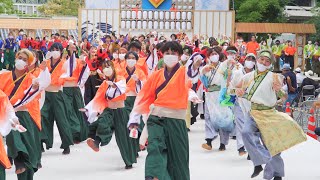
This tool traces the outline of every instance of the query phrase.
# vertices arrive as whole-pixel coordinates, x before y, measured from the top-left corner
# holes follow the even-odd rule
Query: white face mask
[[[219,55],[213,55],[210,57],[210,61],[214,63],[218,62],[219,60]]]
[[[257,62],[257,67],[259,72],[263,72],[271,68],[272,66],[273,65],[267,66],[266,66]]]
[[[234,60],[235,58],[235,56],[233,55],[228,55],[227,58],[229,60]]]
[[[312,43],[312,41],[308,41],[308,44],[311,45]]]
[[[223,49],[226,50],[228,46],[223,46]]]
[[[170,68],[174,67],[178,62],[178,58],[179,59],[177,55],[164,55],[164,63]]]
[[[27,63],[24,61],[20,59],[16,59],[15,64],[15,68],[18,70],[22,70],[26,69]]]
[[[253,69],[253,68],[255,64],[253,61],[245,61],[245,67],[249,69]]]
[[[111,67],[106,67],[108,68],[104,68],[103,71],[104,75],[109,77],[110,76],[112,75],[113,71]]]
[[[124,60],[125,58],[125,54],[119,54],[119,58],[120,60]]]
[[[186,55],[184,53],[181,57],[181,61],[185,62],[186,61],[190,58]]]
[[[127,62],[127,66],[131,68],[135,66],[136,64],[136,60],[134,59],[127,59],[126,62]]]
[[[9,36],[10,40],[11,39],[15,38],[13,36]]]
[[[114,59],[118,59],[119,57],[119,55],[115,53],[113,53],[113,57]]]
[[[61,52],[59,51],[52,51],[51,54],[52,58],[55,59],[59,59],[61,55]]]

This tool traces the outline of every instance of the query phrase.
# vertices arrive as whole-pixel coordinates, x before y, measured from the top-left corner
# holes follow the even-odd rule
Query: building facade
[[[316,5],[316,0],[292,0],[285,8],[285,12],[288,22],[295,23],[305,22],[305,21],[310,19],[313,15],[312,10]]]
[[[14,8],[14,9],[19,11],[23,14],[32,15],[39,15],[39,13],[37,9],[37,7],[42,5],[43,4],[47,2],[47,0],[13,0]]]

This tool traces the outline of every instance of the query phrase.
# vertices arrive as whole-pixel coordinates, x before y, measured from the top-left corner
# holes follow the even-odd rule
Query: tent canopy
[[[316,29],[314,24],[299,24],[281,23],[236,23],[236,32],[239,33],[286,33],[305,34],[312,34],[316,33]]]

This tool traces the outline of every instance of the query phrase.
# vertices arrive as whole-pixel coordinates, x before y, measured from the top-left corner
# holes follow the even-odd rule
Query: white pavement
[[[124,164],[122,160],[114,138],[108,146],[102,148],[98,154],[94,152],[84,143],[71,147],[71,155],[65,156],[61,155],[62,150],[58,149],[60,145],[60,139],[57,130],[55,132],[55,140],[54,149],[44,153],[42,162],[43,168],[38,171],[35,176],[34,180],[122,180],[126,179],[135,180],[144,180],[144,165],[146,152],[141,153],[137,163],[132,170],[124,170]],[[246,160],[246,157],[239,157],[236,150],[236,141],[231,140],[225,152],[218,152],[218,142],[214,141],[214,150],[209,152],[202,149],[200,144],[204,143],[204,121],[199,119],[196,124],[192,126],[189,134],[190,144],[190,171],[192,180],[249,180],[253,169],[252,163]],[[283,153],[285,164],[286,180],[320,180],[320,174],[319,168],[320,162],[320,143],[309,138],[308,141],[293,148]],[[13,180],[17,179],[13,171],[14,168],[7,172],[7,180]],[[262,174],[254,180],[262,180]]]

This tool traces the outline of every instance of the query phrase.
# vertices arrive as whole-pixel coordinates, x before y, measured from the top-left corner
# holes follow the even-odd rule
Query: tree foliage
[[[320,42],[320,0],[317,0],[317,5],[312,11],[314,15],[308,23],[314,23],[316,28],[317,32],[316,34],[312,34],[310,37],[311,40]]]
[[[14,13],[13,2],[12,0],[0,0],[0,14],[10,14]]]
[[[77,16],[78,14],[78,9],[80,6],[80,2],[82,1],[76,0],[49,0],[47,3],[39,7],[38,6],[38,11],[44,15],[49,16]]]
[[[237,21],[242,22],[270,22],[274,23],[279,22],[284,22],[285,20],[283,10],[284,12],[284,6],[286,5],[287,1],[288,0],[235,0],[236,18]]]

